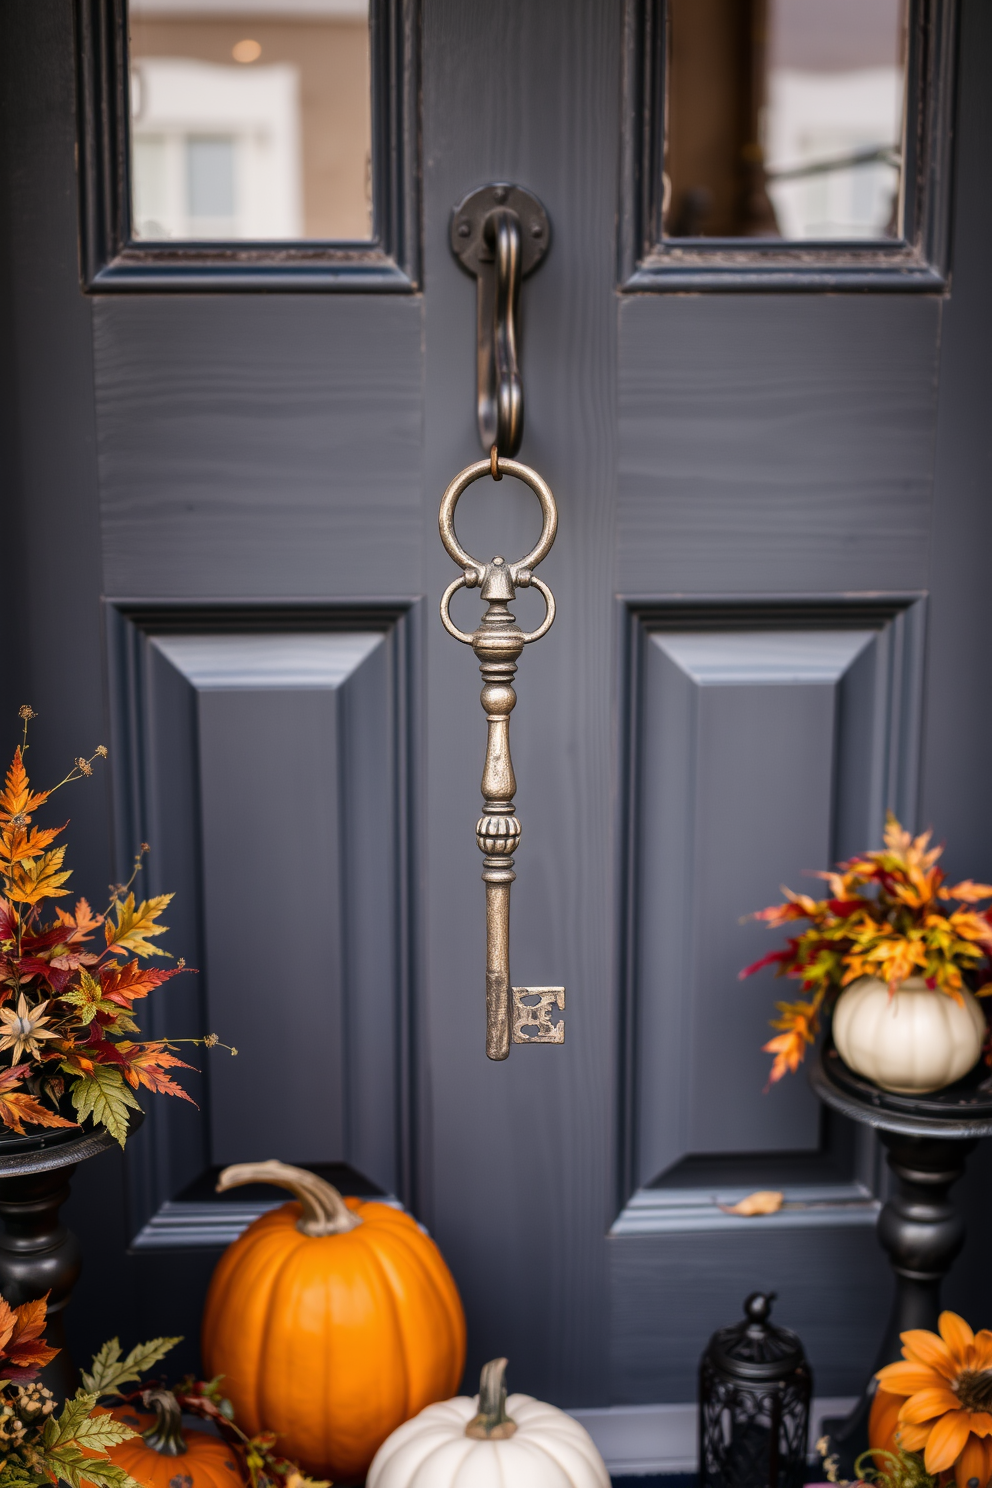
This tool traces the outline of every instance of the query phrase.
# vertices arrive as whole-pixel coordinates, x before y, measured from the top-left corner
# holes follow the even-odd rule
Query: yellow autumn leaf
[[[47,897],[67,896],[71,891],[60,886],[71,876],[71,870],[60,871],[66,850],[64,845],[30,862],[15,864],[11,871],[3,876],[7,878],[8,898],[16,902],[34,904]]]
[[[748,1217],[777,1213],[782,1207],[785,1198],[782,1192],[761,1190],[751,1193],[734,1205],[719,1204],[718,1206],[724,1213]]]
[[[157,924],[157,918],[171,902],[172,894],[158,895],[135,906],[134,893],[129,893],[125,902],[116,904],[117,923],[112,923],[108,917],[105,926],[105,937],[108,947],[129,951],[140,956],[154,955],[169,956],[168,952],[149,943],[146,937],[162,935],[168,931],[168,926]]]

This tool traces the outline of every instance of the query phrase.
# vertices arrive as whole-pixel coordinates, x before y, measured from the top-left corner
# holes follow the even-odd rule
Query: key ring
[[[546,557],[554,542],[557,529],[557,507],[549,486],[537,472],[520,462],[491,453],[490,459],[476,462],[462,470],[450,483],[443,495],[439,512],[439,529],[442,542],[450,557],[465,571],[446,588],[440,603],[440,617],[448,633],[464,644],[474,644],[474,636],[460,630],[450,618],[450,601],[459,588],[483,586],[483,599],[512,600],[517,587],[536,587],[545,599],[547,616],[535,631],[520,634],[522,644],[529,644],[545,635],[555,619],[555,601],[551,590],[531,571]],[[504,475],[514,476],[533,490],[542,508],[542,530],[536,546],[518,562],[508,565],[499,555],[487,565],[474,558],[461,545],[455,532],[454,517],[458,501],[468,487],[486,475],[500,480]],[[495,593],[496,588],[509,592]]]

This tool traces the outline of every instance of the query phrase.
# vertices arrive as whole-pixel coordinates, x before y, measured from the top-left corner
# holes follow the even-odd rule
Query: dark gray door
[[[771,941],[740,918],[827,861],[877,841],[886,808],[948,840],[950,872],[989,878],[987,576],[989,530],[987,89],[992,19],[980,0],[913,4],[897,61],[908,123],[888,151],[903,184],[884,224],[801,243],[768,168],[779,239],[719,221],[676,145],[679,39],[686,8],[636,0],[373,3],[373,237],[364,247],[224,250],[122,238],[114,162],[125,149],[112,3],[35,0],[3,9],[6,714],[35,705],[39,772],[107,737],[113,770],[72,802],[76,880],[96,897],[142,838],[152,843],[150,886],[177,889],[172,947],[202,969],[154,1011],[154,1032],[218,1031],[241,1055],[204,1061],[198,1112],[156,1105],[124,1159],[108,1154],[77,1173],[70,1209],[87,1265],[69,1323],[80,1355],[105,1335],[185,1331],[191,1365],[206,1278],[245,1212],[211,1199],[211,1170],[250,1157],[335,1165],[345,1181],[395,1194],[426,1222],[450,1261],[469,1312],[470,1365],[506,1352],[514,1386],[575,1408],[691,1401],[701,1344],[757,1287],[777,1289],[780,1314],[807,1341],[821,1398],[858,1390],[889,1300],[872,1230],[881,1181],[872,1143],[820,1111],[801,1075],[764,1093],[771,980],[735,978]],[[475,659],[441,630],[436,600],[455,574],[437,539],[437,502],[450,477],[481,454],[474,423],[475,287],[449,250],[450,211],[469,190],[497,179],[526,185],[547,205],[554,242],[522,296],[527,429],[521,453],[558,495],[560,534],[542,573],[558,598],[555,628],[522,658],[513,731],[522,840],[513,905],[513,979],[568,988],[564,1047],[514,1048],[505,1065],[484,1058],[484,901],[474,831],[484,737]],[[459,510],[459,534],[475,554],[524,552],[538,529],[533,497],[508,481],[474,486]],[[972,1232],[951,1290],[978,1326],[991,1298],[979,1264],[989,1191],[977,1157],[969,1182]],[[801,1208],[751,1222],[726,1215],[716,1201],[779,1187]],[[536,624],[538,597],[522,595],[518,617]]]

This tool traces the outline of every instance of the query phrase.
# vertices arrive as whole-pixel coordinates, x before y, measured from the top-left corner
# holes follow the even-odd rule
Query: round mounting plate
[[[524,277],[535,269],[544,257],[550,242],[550,223],[543,205],[533,194],[520,187],[507,183],[494,183],[470,192],[455,209],[452,215],[450,238],[453,253],[471,273],[478,275],[480,265],[493,262],[493,246],[486,241],[485,223],[490,214],[502,206],[516,212],[521,224],[521,270]]]

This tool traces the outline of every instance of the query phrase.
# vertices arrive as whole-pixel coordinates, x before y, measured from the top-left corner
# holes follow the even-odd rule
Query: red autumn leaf
[[[35,976],[47,977],[49,967],[49,963],[36,956],[22,956],[19,960],[15,958],[13,963],[17,969],[20,979],[25,980]]]
[[[743,980],[769,965],[776,964],[783,965],[791,959],[793,954],[791,946],[784,950],[774,951],[768,953],[755,962],[738,972],[738,979]]]
[[[94,1064],[111,1064],[123,1069],[127,1062],[122,1051],[127,1045],[118,1045],[108,1040],[95,1038],[80,1046],[75,1052],[78,1058],[91,1060]]]
[[[26,931],[22,936],[22,951],[33,953],[39,953],[67,943],[68,939],[66,932],[62,927],[58,926],[36,934]]]
[[[133,1001],[146,996],[152,990],[186,968],[180,966],[169,969],[142,968],[136,959],[122,966],[117,963],[109,963],[102,968],[99,974],[103,997],[129,1010]]]

